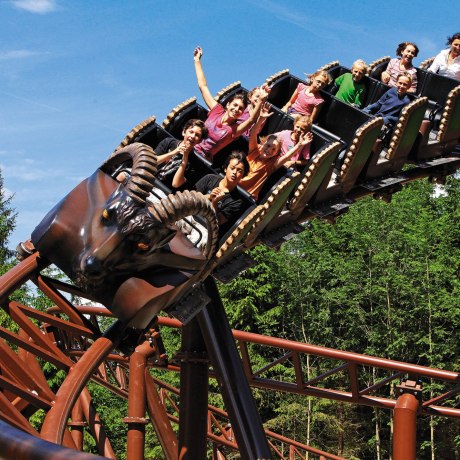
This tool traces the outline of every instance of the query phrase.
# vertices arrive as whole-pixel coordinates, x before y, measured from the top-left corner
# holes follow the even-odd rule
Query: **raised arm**
[[[275,164],[275,169],[279,168],[289,161],[292,156],[303,149],[306,145],[312,142],[313,138],[313,135],[310,131],[300,138],[298,143],[283,156],[278,158]]]
[[[238,125],[236,132],[236,136],[242,135],[245,132],[258,120],[260,114],[264,119],[271,115],[268,111],[268,106],[266,105],[266,101],[270,91],[270,87],[265,83],[260,87],[261,95],[259,99],[252,112],[249,116],[247,120]],[[263,113],[263,107],[267,107],[264,115]]]
[[[251,152],[258,147],[258,136],[263,126],[266,119],[271,116],[269,104],[264,103],[263,109],[262,109],[258,118],[253,128],[250,133],[249,142],[249,152]]]
[[[201,63],[201,59],[203,52],[200,46],[194,49],[194,62],[196,75],[199,89],[207,106],[211,110],[217,103],[213,97],[208,87],[207,83]]]

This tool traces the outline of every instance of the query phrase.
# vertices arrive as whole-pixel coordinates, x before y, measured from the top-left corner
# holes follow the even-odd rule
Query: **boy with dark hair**
[[[239,196],[236,189],[242,178],[249,172],[249,165],[244,154],[238,151],[233,151],[227,158],[223,168],[225,174],[223,178],[217,174],[209,174],[205,176],[196,183],[194,188],[209,198],[216,211],[219,227],[219,232],[221,236],[230,228],[242,213],[243,202]]]

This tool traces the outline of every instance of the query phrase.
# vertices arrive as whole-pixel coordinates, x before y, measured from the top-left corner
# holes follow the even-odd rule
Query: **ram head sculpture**
[[[118,150],[91,176],[80,183],[48,213],[32,234],[32,241],[42,257],[53,263],[92,299],[104,304],[118,318],[137,328],[145,328],[159,311],[169,306],[194,284],[205,276],[207,265],[215,250],[218,232],[217,218],[211,204],[200,192],[190,191],[178,192],[152,200],[150,196],[155,184],[156,160],[154,151],[146,144],[134,143]],[[190,241],[177,224],[191,216],[205,228],[206,241],[200,249]],[[117,180],[117,172],[124,168],[129,168],[130,173],[126,182],[122,183]]]

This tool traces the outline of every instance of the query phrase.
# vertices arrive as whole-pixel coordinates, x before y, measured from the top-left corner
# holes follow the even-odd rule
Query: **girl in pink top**
[[[225,107],[220,104],[213,98],[208,86],[201,63],[201,59],[203,52],[201,48],[197,47],[194,51],[194,56],[195,70],[199,88],[204,100],[210,111],[205,124],[209,132],[208,137],[195,147],[196,151],[207,159],[211,160],[214,155],[224,147],[239,137],[254,124],[267,97],[270,89],[266,84],[260,87],[260,96],[253,110],[245,121],[238,123],[238,119],[243,113],[246,106],[246,102],[244,94],[236,94],[226,103]]]
[[[312,124],[311,118],[307,116],[298,116],[296,119],[292,130],[284,130],[275,134],[281,142],[281,149],[280,156],[283,157],[298,143],[301,137],[311,132]],[[310,149],[311,143],[307,143],[304,147],[291,157],[289,161],[284,165],[287,167],[298,166],[300,167],[305,165],[308,161],[310,157]]]
[[[332,81],[328,73],[324,71],[318,71],[311,76],[310,83],[308,86],[300,82],[289,100],[284,106],[282,110],[290,114],[308,115],[314,121],[319,112],[321,106],[324,101],[320,94],[320,90]]]
[[[413,58],[418,55],[419,50],[416,44],[411,42],[404,42],[399,44],[395,54],[401,58],[394,58],[390,60],[386,69],[381,76],[381,81],[391,87],[397,87],[397,79],[400,74],[406,72],[410,74],[412,78],[412,83],[409,92],[415,93],[417,89],[417,73],[415,68],[412,63]]]

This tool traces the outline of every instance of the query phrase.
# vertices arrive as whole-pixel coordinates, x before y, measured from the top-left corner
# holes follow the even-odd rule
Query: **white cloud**
[[[21,59],[33,57],[38,56],[45,54],[50,54],[37,51],[22,49],[18,49],[20,50],[12,50],[8,51],[0,52],[0,60],[6,60]]]
[[[23,181],[28,182],[36,182],[44,180],[56,176],[56,171],[47,168],[47,169],[40,168],[36,166],[35,160],[25,159],[20,162],[13,164],[0,164],[0,168],[3,172],[4,177],[8,177],[8,180],[14,179]]]
[[[55,11],[57,9],[57,5],[55,0],[12,0],[12,4],[17,8],[25,10],[32,13],[36,13],[43,14]]]
[[[305,13],[300,9],[292,6],[289,2],[285,3],[268,0],[250,0],[252,4],[270,13],[281,21],[287,22],[316,36],[323,39],[333,39],[338,37],[342,32],[351,33],[364,33],[365,29],[362,25],[357,26],[350,22],[330,19],[324,20],[321,16]],[[311,8],[312,12],[315,9]]]

